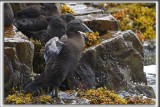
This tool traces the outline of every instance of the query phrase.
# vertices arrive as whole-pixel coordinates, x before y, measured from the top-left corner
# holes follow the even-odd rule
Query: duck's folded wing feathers
[[[56,57],[62,49],[64,45],[64,43],[60,41],[58,37],[55,37],[51,39],[46,43],[44,53],[44,57],[46,64],[50,58],[55,59],[53,58],[57,58]]]

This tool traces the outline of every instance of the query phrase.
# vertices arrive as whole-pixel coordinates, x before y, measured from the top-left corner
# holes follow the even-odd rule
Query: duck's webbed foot
[[[30,93],[34,96],[38,96],[41,92],[41,87],[38,85],[33,83],[29,83],[31,84],[28,84],[25,88],[23,92],[26,94],[26,93]]]

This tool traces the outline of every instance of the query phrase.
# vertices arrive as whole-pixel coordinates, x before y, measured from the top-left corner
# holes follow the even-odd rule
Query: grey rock
[[[76,93],[74,92],[70,94],[65,92],[62,92],[62,91],[58,93],[59,97],[59,98],[64,99],[66,99],[71,100],[76,99]]]
[[[103,10],[95,8],[90,6],[88,7],[87,5],[81,4],[75,3],[77,4],[69,4],[68,6],[73,10],[75,15],[83,15],[90,14],[103,13]]]
[[[128,87],[127,93],[130,95],[128,96],[141,96],[139,95],[146,96],[148,98],[155,98],[155,93],[152,87],[142,84],[128,84],[127,88]],[[129,97],[127,96],[126,95],[126,94],[124,94],[124,97]],[[120,93],[122,92],[117,92]]]
[[[70,93],[68,92],[61,91],[58,93],[59,97],[59,98],[54,100],[55,102],[55,104],[90,104],[90,101],[89,100],[85,98],[81,98],[77,97],[78,92],[77,92],[73,90],[72,89]]]
[[[98,31],[99,33],[103,33],[105,34],[109,31],[116,31],[120,28],[119,27],[117,20],[110,14],[92,14],[88,15],[76,16],[77,19],[81,19],[88,27],[94,31]]]
[[[121,90],[126,90],[127,92],[130,88],[135,87],[131,84],[135,83],[140,84],[142,83],[147,86],[147,81],[145,73],[143,71],[143,56],[144,58],[143,52],[143,48],[141,43],[134,33],[132,31],[128,30],[129,31],[117,32],[115,37],[104,41],[100,44],[96,46],[86,49],[81,57],[81,59],[79,63],[79,65],[74,73],[70,74],[68,78],[67,77],[68,84],[71,89],[75,89],[79,88],[86,89],[101,87],[105,86],[109,89],[114,90],[117,92]],[[149,97],[153,97],[152,89],[148,88],[142,92],[143,87],[135,86],[136,88],[134,88],[133,93],[145,94],[149,96]],[[151,90],[152,92],[148,92]]]
[[[27,83],[31,81],[31,77],[33,70],[32,63],[33,59],[33,55],[34,51],[33,52],[34,46],[30,41],[24,39],[18,38],[5,38],[4,41],[4,73],[5,81],[4,85],[5,93],[6,93],[13,87],[17,87],[21,90]]]

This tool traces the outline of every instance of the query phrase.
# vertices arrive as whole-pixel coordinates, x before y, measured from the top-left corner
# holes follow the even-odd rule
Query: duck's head
[[[59,16],[54,15],[56,16],[50,18],[49,26],[50,26],[55,29],[59,29],[64,30],[65,33],[65,29],[67,25],[63,19]]]
[[[69,13],[65,13],[67,14],[62,14],[61,16],[63,20],[67,23],[68,23],[76,18],[71,14]]]
[[[53,10],[57,10],[58,9],[55,3],[44,3],[44,7],[49,10],[49,9]]]
[[[81,20],[77,19],[70,21],[67,26],[66,31],[66,33],[68,37],[72,34],[76,34],[81,33],[92,32]],[[83,35],[84,35],[85,34],[83,34]]]

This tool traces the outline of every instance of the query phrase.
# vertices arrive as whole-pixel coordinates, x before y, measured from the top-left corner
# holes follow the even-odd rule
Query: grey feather
[[[46,43],[44,53],[44,57],[46,64],[49,59],[49,58],[53,57],[52,58],[57,56],[63,47],[64,43],[60,41],[58,37],[55,37],[51,39]]]

